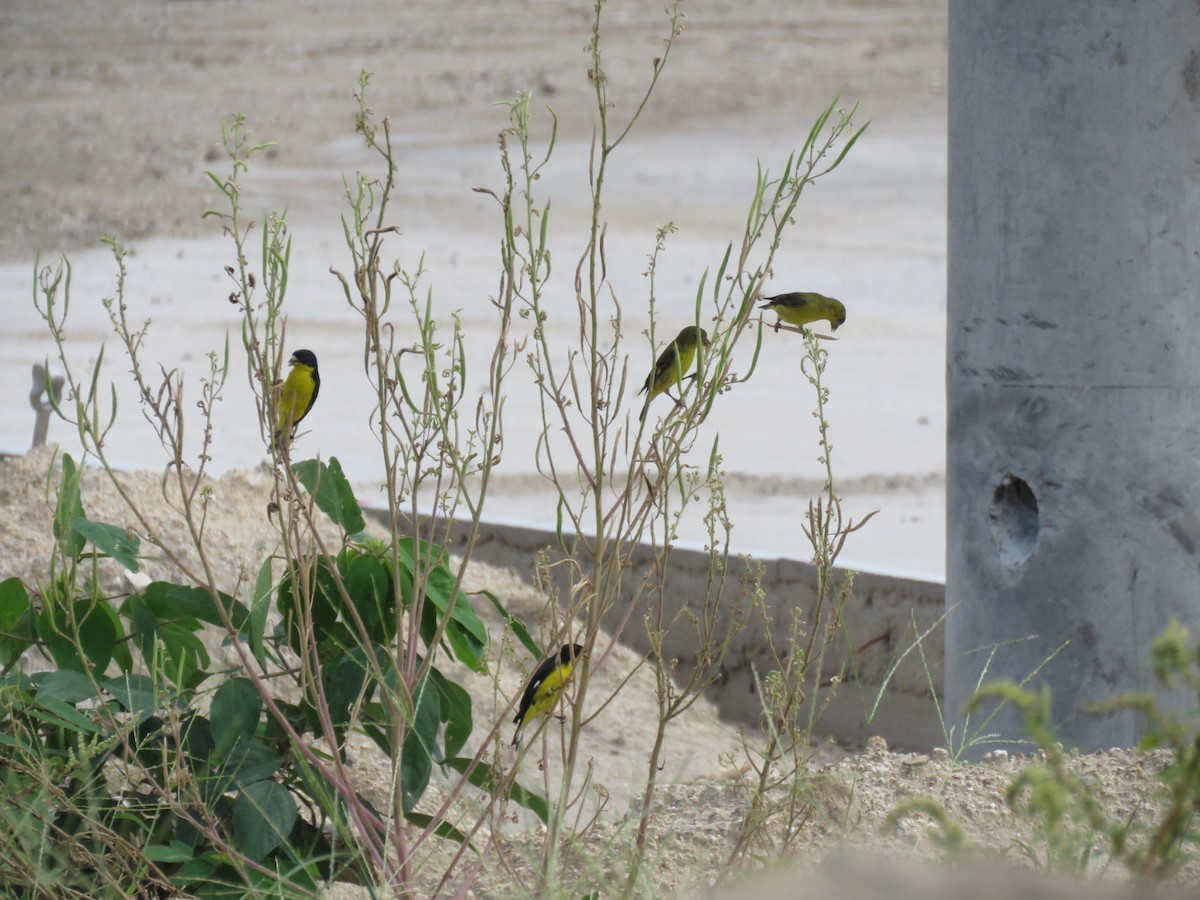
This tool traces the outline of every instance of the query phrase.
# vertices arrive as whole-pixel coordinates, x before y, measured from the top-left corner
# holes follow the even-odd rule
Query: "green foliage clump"
[[[989,684],[977,691],[967,711],[976,711],[991,698],[1018,709],[1036,752],[1034,761],[1021,767],[1004,792],[1007,806],[1032,826],[1030,838],[1014,842],[1019,853],[1038,870],[1086,875],[1115,861],[1124,865],[1134,878],[1162,880],[1174,876],[1187,861],[1200,838],[1196,812],[1200,809],[1200,652],[1200,643],[1193,644],[1187,628],[1173,621],[1151,647],[1151,666],[1160,684],[1169,691],[1187,691],[1188,699],[1165,707],[1152,693],[1125,694],[1091,707],[1102,714],[1129,709],[1141,715],[1145,724],[1141,750],[1168,749],[1172,758],[1158,774],[1162,789],[1141,808],[1116,817],[1106,803],[1104,784],[1080,774],[1053,730],[1050,688],[1033,691],[1006,679]],[[934,843],[954,859],[980,851],[939,802],[931,798],[914,798],[898,806],[887,819],[889,829],[911,815],[929,817],[939,828],[933,835]]]
[[[46,587],[32,592],[16,578],[0,582],[0,740],[5,764],[0,770],[0,800],[10,812],[11,827],[0,833],[0,882],[19,893],[52,886],[63,895],[91,896],[99,880],[115,893],[128,883],[208,897],[237,896],[268,887],[274,895],[306,895],[334,876],[361,882],[372,877],[353,847],[350,814],[380,815],[339,781],[334,757],[299,738],[306,733],[331,736],[336,749],[355,723],[388,754],[402,757],[403,812],[422,827],[433,820],[416,812],[436,763],[461,773],[475,768],[458,756],[473,730],[470,695],[433,666],[415,691],[405,692],[388,646],[395,629],[395,597],[411,599],[418,559],[428,572],[421,600],[421,638],[431,655],[438,640],[458,660],[479,671],[488,634],[450,572],[444,550],[402,539],[394,558],[382,542],[365,537],[365,523],[336,461],[295,463],[301,479],[314,488],[314,502],[335,522],[356,532],[335,557],[310,560],[306,572],[288,571],[272,589],[268,559],[252,608],[221,592],[156,580],[116,601],[96,590],[99,561],[108,557],[136,573],[140,541],[125,530],[86,519],[75,461],[64,455],[54,525],[56,560]],[[215,625],[246,648],[258,666],[221,679],[197,633]],[[319,680],[307,681],[289,660],[307,657],[306,646],[315,646]],[[290,674],[304,699],[288,703],[286,686],[263,676]],[[273,596],[282,621],[274,634],[265,634],[267,601]],[[514,798],[545,816],[541,799],[520,791]],[[485,789],[498,783],[482,765],[472,783]],[[441,822],[439,834],[466,839]],[[396,733],[404,734],[402,749],[391,744]],[[38,656],[52,667],[38,672]]]

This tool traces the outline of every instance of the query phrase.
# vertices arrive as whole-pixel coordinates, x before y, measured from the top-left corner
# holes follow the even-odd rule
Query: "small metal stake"
[[[30,393],[30,403],[36,414],[32,448],[44,445],[46,440],[49,420],[54,404],[60,402],[65,376],[57,366],[51,365],[34,364],[32,370],[33,383]],[[53,402],[47,394],[48,390],[52,392]]]

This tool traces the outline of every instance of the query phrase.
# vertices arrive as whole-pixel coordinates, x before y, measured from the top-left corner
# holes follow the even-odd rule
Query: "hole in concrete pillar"
[[[1039,533],[1039,513],[1037,499],[1029,485],[1017,476],[1007,473],[994,491],[990,511],[992,534],[1002,562],[1012,567],[1024,562],[1032,552]]]

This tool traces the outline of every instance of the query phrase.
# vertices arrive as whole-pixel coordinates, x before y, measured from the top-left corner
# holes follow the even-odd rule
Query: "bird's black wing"
[[[319,393],[320,385],[320,377],[318,369],[314,366],[311,373],[313,381],[313,391],[308,403],[303,414],[300,418],[303,419],[308,413],[314,405]]]
[[[518,707],[518,711],[513,722],[519,725],[527,710],[533,703],[537,689],[555,669],[559,661],[557,655],[542,661],[531,677],[524,690],[521,701]]]

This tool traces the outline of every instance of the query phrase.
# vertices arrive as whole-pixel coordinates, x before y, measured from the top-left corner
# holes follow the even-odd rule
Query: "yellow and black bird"
[[[553,707],[570,679],[575,665],[585,653],[583,646],[578,644],[564,645],[557,654],[541,662],[526,685],[514,721],[517,726],[511,745],[519,749],[522,735],[526,726],[538,716],[547,714]]]
[[[695,325],[689,325],[682,329],[672,343],[667,346],[657,359],[654,369],[649,375],[639,393],[647,392],[647,397],[639,417],[642,422],[648,413],[651,401],[657,396],[677,384],[681,383],[696,356],[698,344],[702,343],[705,348],[711,344],[706,331]]]
[[[293,353],[288,363],[291,369],[280,391],[277,412],[277,420],[274,434],[275,446],[280,449],[285,442],[290,442],[297,426],[310,411],[318,396],[320,383],[317,359],[312,350],[300,349]]]
[[[783,321],[799,327],[818,321],[827,320],[834,331],[846,321],[846,308],[840,301],[815,292],[791,292],[761,299],[768,301],[759,308],[774,310],[780,317],[774,326],[777,333]]]

